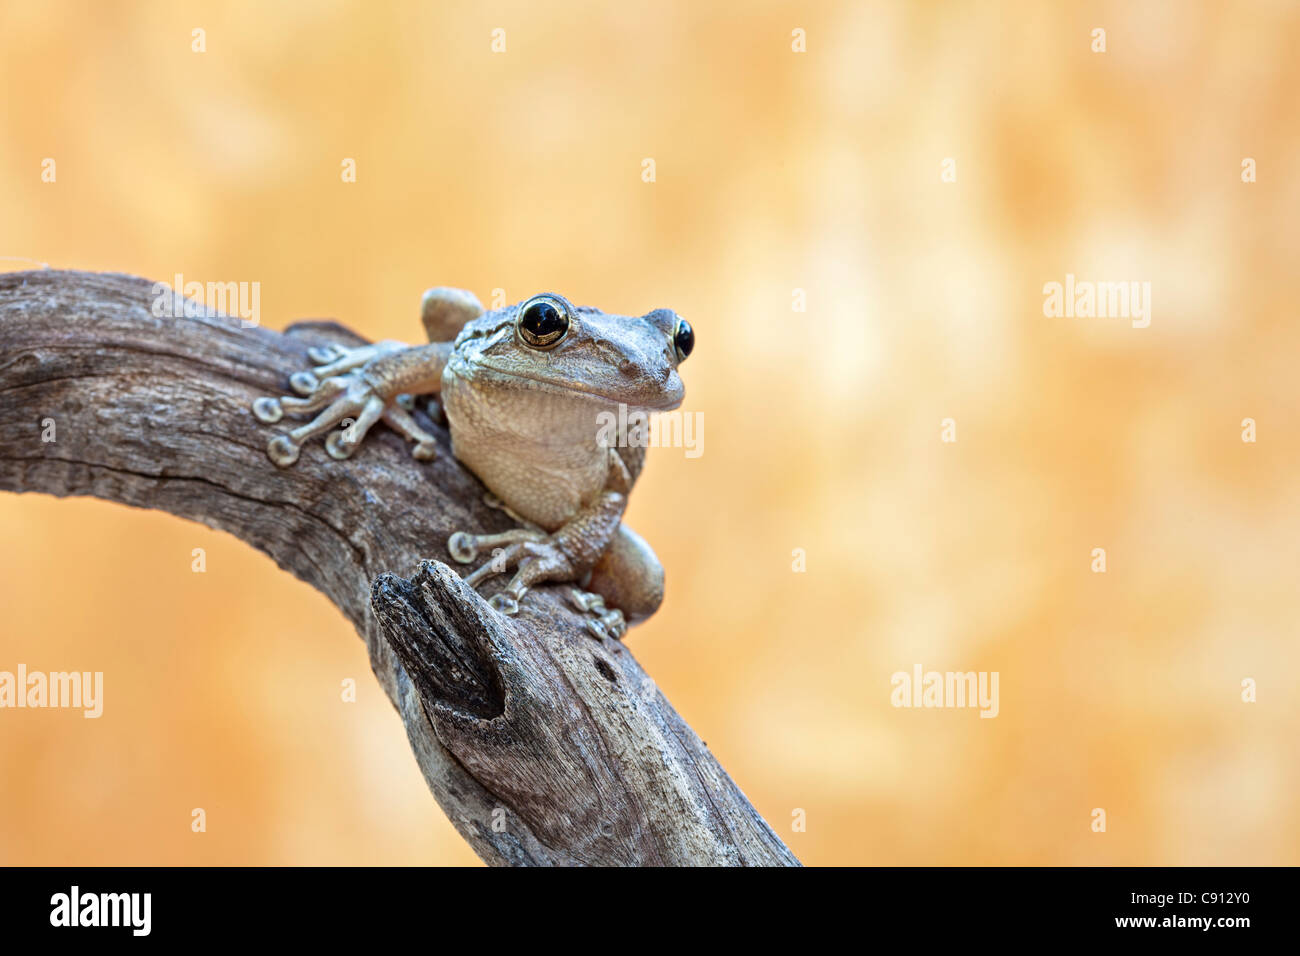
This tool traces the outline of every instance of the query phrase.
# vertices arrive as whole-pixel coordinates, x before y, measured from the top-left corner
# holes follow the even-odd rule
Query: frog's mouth
[[[612,407],[624,406],[630,409],[639,409],[649,411],[667,411],[679,407],[684,397],[679,386],[677,393],[668,392],[660,393],[660,401],[648,401],[644,395],[615,395],[570,383],[562,383],[513,369],[505,369],[481,356],[467,357],[454,355],[450,363],[453,372],[464,375],[456,366],[473,366],[474,370],[487,372],[501,378],[526,383],[528,387],[555,395],[584,398],[599,404]]]

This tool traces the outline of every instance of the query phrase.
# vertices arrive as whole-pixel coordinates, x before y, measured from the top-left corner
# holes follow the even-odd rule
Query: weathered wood
[[[439,438],[440,454],[432,463],[415,462],[400,437],[377,427],[353,459],[337,462],[312,442],[292,469],[278,470],[264,454],[272,429],[253,418],[249,406],[257,395],[283,393],[290,373],[305,368],[310,345],[361,340],[334,322],[302,322],[281,334],[222,316],[160,317],[153,314],[152,282],[129,276],[48,270],[0,275],[0,422],[0,490],[92,496],[176,514],[234,534],[331,598],[366,640],[373,670],[400,714],[419,765],[438,803],[484,861],[504,865],[639,864],[798,865],[795,859],[620,642],[592,637],[560,586],[531,591],[514,619],[498,614],[441,559],[452,531],[504,531],[511,519],[483,503],[484,489],[451,455],[445,430],[425,420]],[[45,420],[53,420],[56,441],[42,441]]]

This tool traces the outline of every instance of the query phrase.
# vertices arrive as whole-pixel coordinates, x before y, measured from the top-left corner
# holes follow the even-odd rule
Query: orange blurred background
[[[518,300],[546,289],[626,315],[671,306],[694,322],[699,345],[684,370],[688,410],[704,413],[704,455],[654,449],[628,515],[668,568],[666,606],[627,640],[642,663],[795,853],[808,864],[1300,864],[1300,702],[1298,349],[1300,7],[1288,2],[940,3],[249,3],[3,3],[0,13],[0,255],[167,280],[260,281],[263,324],[330,315],[368,336],[420,340],[419,294],[437,284]],[[432,801],[356,634],[325,599],[237,540],[172,517],[95,501],[0,495],[0,670],[103,670],[105,712],[0,710],[0,864],[466,864],[476,860]],[[890,674],[923,668],[1000,672],[1000,714],[892,708]],[[1043,284],[1066,277],[1152,283],[1152,322],[1043,316]],[[207,832],[191,833],[192,808],[206,809]],[[357,703],[339,699],[343,679],[357,679]],[[1107,832],[1091,831],[1093,807],[1107,810]],[[1258,681],[1258,702],[1241,701],[1244,678]],[[1106,548],[1107,573],[1092,572],[1093,548]],[[192,573],[192,549],[206,549],[206,573]],[[1242,442],[1242,419],[1256,420],[1258,441]],[[56,159],[57,181],[41,182],[43,159]],[[1241,181],[1245,157],[1256,160],[1258,182]]]

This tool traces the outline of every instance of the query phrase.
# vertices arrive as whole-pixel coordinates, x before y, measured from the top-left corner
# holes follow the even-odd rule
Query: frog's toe
[[[273,424],[281,420],[283,416],[283,409],[278,398],[268,397],[260,397],[254,401],[252,408],[255,418],[264,423]]]
[[[501,592],[491,598],[488,603],[494,609],[508,616],[514,616],[519,611],[519,605],[518,600],[507,592]]]
[[[448,540],[447,546],[450,554],[455,561],[463,564],[472,562],[478,555],[478,547],[474,536],[466,532],[455,532]]]
[[[568,593],[570,603],[589,618],[586,622],[587,630],[594,636],[601,639],[621,639],[627,631],[627,623],[621,610],[606,608],[603,596],[597,593],[584,591],[576,587],[571,587]]]
[[[594,612],[600,614],[605,612],[604,599],[599,593],[585,591],[577,587],[571,587],[568,591],[568,596],[571,604],[584,614]]]
[[[310,361],[316,365],[324,365],[343,357],[347,351],[345,347],[335,344],[310,348],[307,354]]]
[[[599,639],[608,639],[619,640],[626,634],[626,623],[621,611],[616,609],[599,616],[590,618],[586,622],[586,627],[589,633]]]
[[[436,457],[437,448],[434,436],[420,427],[414,418],[407,409],[408,404],[413,406],[415,400],[409,395],[400,395],[395,404],[385,409],[382,416],[383,421],[404,437],[413,442],[412,455],[416,460],[427,461]]]
[[[325,442],[327,453],[336,460],[345,460],[351,457],[357,448],[357,444],[350,444],[345,441],[345,431],[335,431],[328,436]]]
[[[621,610],[613,609],[602,615],[600,619],[610,635],[614,639],[620,639],[626,634],[627,626],[625,619]]]
[[[474,561],[483,549],[501,545],[508,545],[502,553],[494,556],[493,560],[475,572],[475,581],[492,573],[504,573],[522,552],[520,546],[525,542],[536,542],[545,540],[545,534],[535,529],[514,529],[496,534],[476,535],[465,532],[455,532],[448,540],[448,550],[454,560],[462,564]],[[490,573],[484,568],[491,568]]]
[[[283,468],[293,465],[298,459],[300,452],[300,447],[287,436],[281,435],[270,440],[267,447],[268,457],[278,466]]]
[[[320,382],[313,373],[306,371],[299,371],[291,375],[289,381],[290,388],[300,396],[311,396],[316,390]]]
[[[336,460],[345,460],[354,454],[373,425],[382,416],[385,406],[384,400],[372,395],[365,399],[358,413],[356,401],[350,398],[341,399],[322,417],[325,423],[332,421],[340,423],[345,427],[329,434],[325,441],[327,453]],[[315,430],[318,426],[314,423],[307,428]],[[355,412],[355,421],[350,417]]]

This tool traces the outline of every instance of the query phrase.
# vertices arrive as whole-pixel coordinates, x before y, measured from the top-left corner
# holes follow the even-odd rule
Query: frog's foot
[[[475,535],[464,532],[456,532],[448,539],[448,549],[453,559],[462,564],[468,564],[476,560],[485,549],[492,549],[492,557],[463,579],[470,586],[476,588],[481,582],[494,575],[506,573],[512,565],[518,563],[525,543],[541,542],[546,540],[546,534],[538,529],[521,528],[495,534]],[[522,593],[516,595],[503,593],[493,596],[489,603],[498,610],[510,615],[516,613]]]
[[[383,343],[351,349],[335,345],[310,349],[309,356],[314,360],[330,360],[312,370],[295,373],[290,379],[290,387],[302,397],[259,397],[252,405],[254,416],[264,423],[276,423],[286,415],[320,412],[311,422],[270,440],[267,454],[276,465],[285,468],[295,463],[305,442],[340,425],[342,429],[329,435],[325,443],[327,451],[335,459],[346,459],[352,455],[374,423],[381,419],[414,444],[412,455],[418,459],[427,461],[436,455],[435,437],[423,430],[400,403],[401,395],[387,400],[367,378],[361,366],[375,358],[393,352],[401,343]]]
[[[338,343],[329,343],[322,346],[309,348],[307,354],[310,360],[317,366],[324,365],[335,361],[346,356],[351,349]]]
[[[472,535],[461,532],[452,535],[448,542],[448,548],[454,560],[466,564],[478,558],[484,548],[493,547],[493,557],[463,579],[473,588],[491,576],[507,573],[512,566],[517,569],[509,584],[488,602],[496,609],[510,616],[517,612],[519,603],[532,585],[548,581],[576,580],[578,570],[557,536],[549,535],[537,528],[519,528],[492,535]]]
[[[344,426],[342,431],[330,435],[325,444],[331,457],[344,458],[350,456],[372,425],[384,415],[387,403],[359,376],[337,376],[323,380],[309,396],[302,398],[259,398],[253,405],[254,416],[265,422],[277,422],[285,412],[296,413],[323,410],[311,421],[285,434],[274,437],[267,446],[268,455],[277,466],[288,467],[298,459],[302,445],[309,439],[329,431],[337,425]]]
[[[449,538],[448,546],[454,559],[465,564],[478,557],[482,548],[497,545],[506,545],[494,549],[493,558],[482,565],[463,580],[473,588],[490,576],[506,573],[513,565],[518,569],[505,589],[491,598],[489,604],[502,613],[512,615],[518,612],[519,603],[532,586],[549,581],[572,581],[579,576],[573,560],[563,546],[559,535],[548,535],[538,529],[524,528],[493,535],[474,536],[461,532]],[[622,611],[606,609],[602,595],[571,587],[569,591],[569,601],[587,617],[587,630],[598,639],[619,639],[625,634],[627,626]]]
[[[626,633],[627,625],[622,612],[618,609],[606,610],[603,596],[594,592],[587,592],[573,586],[568,593],[570,603],[588,618],[586,625],[589,632],[598,639],[621,639]]]

